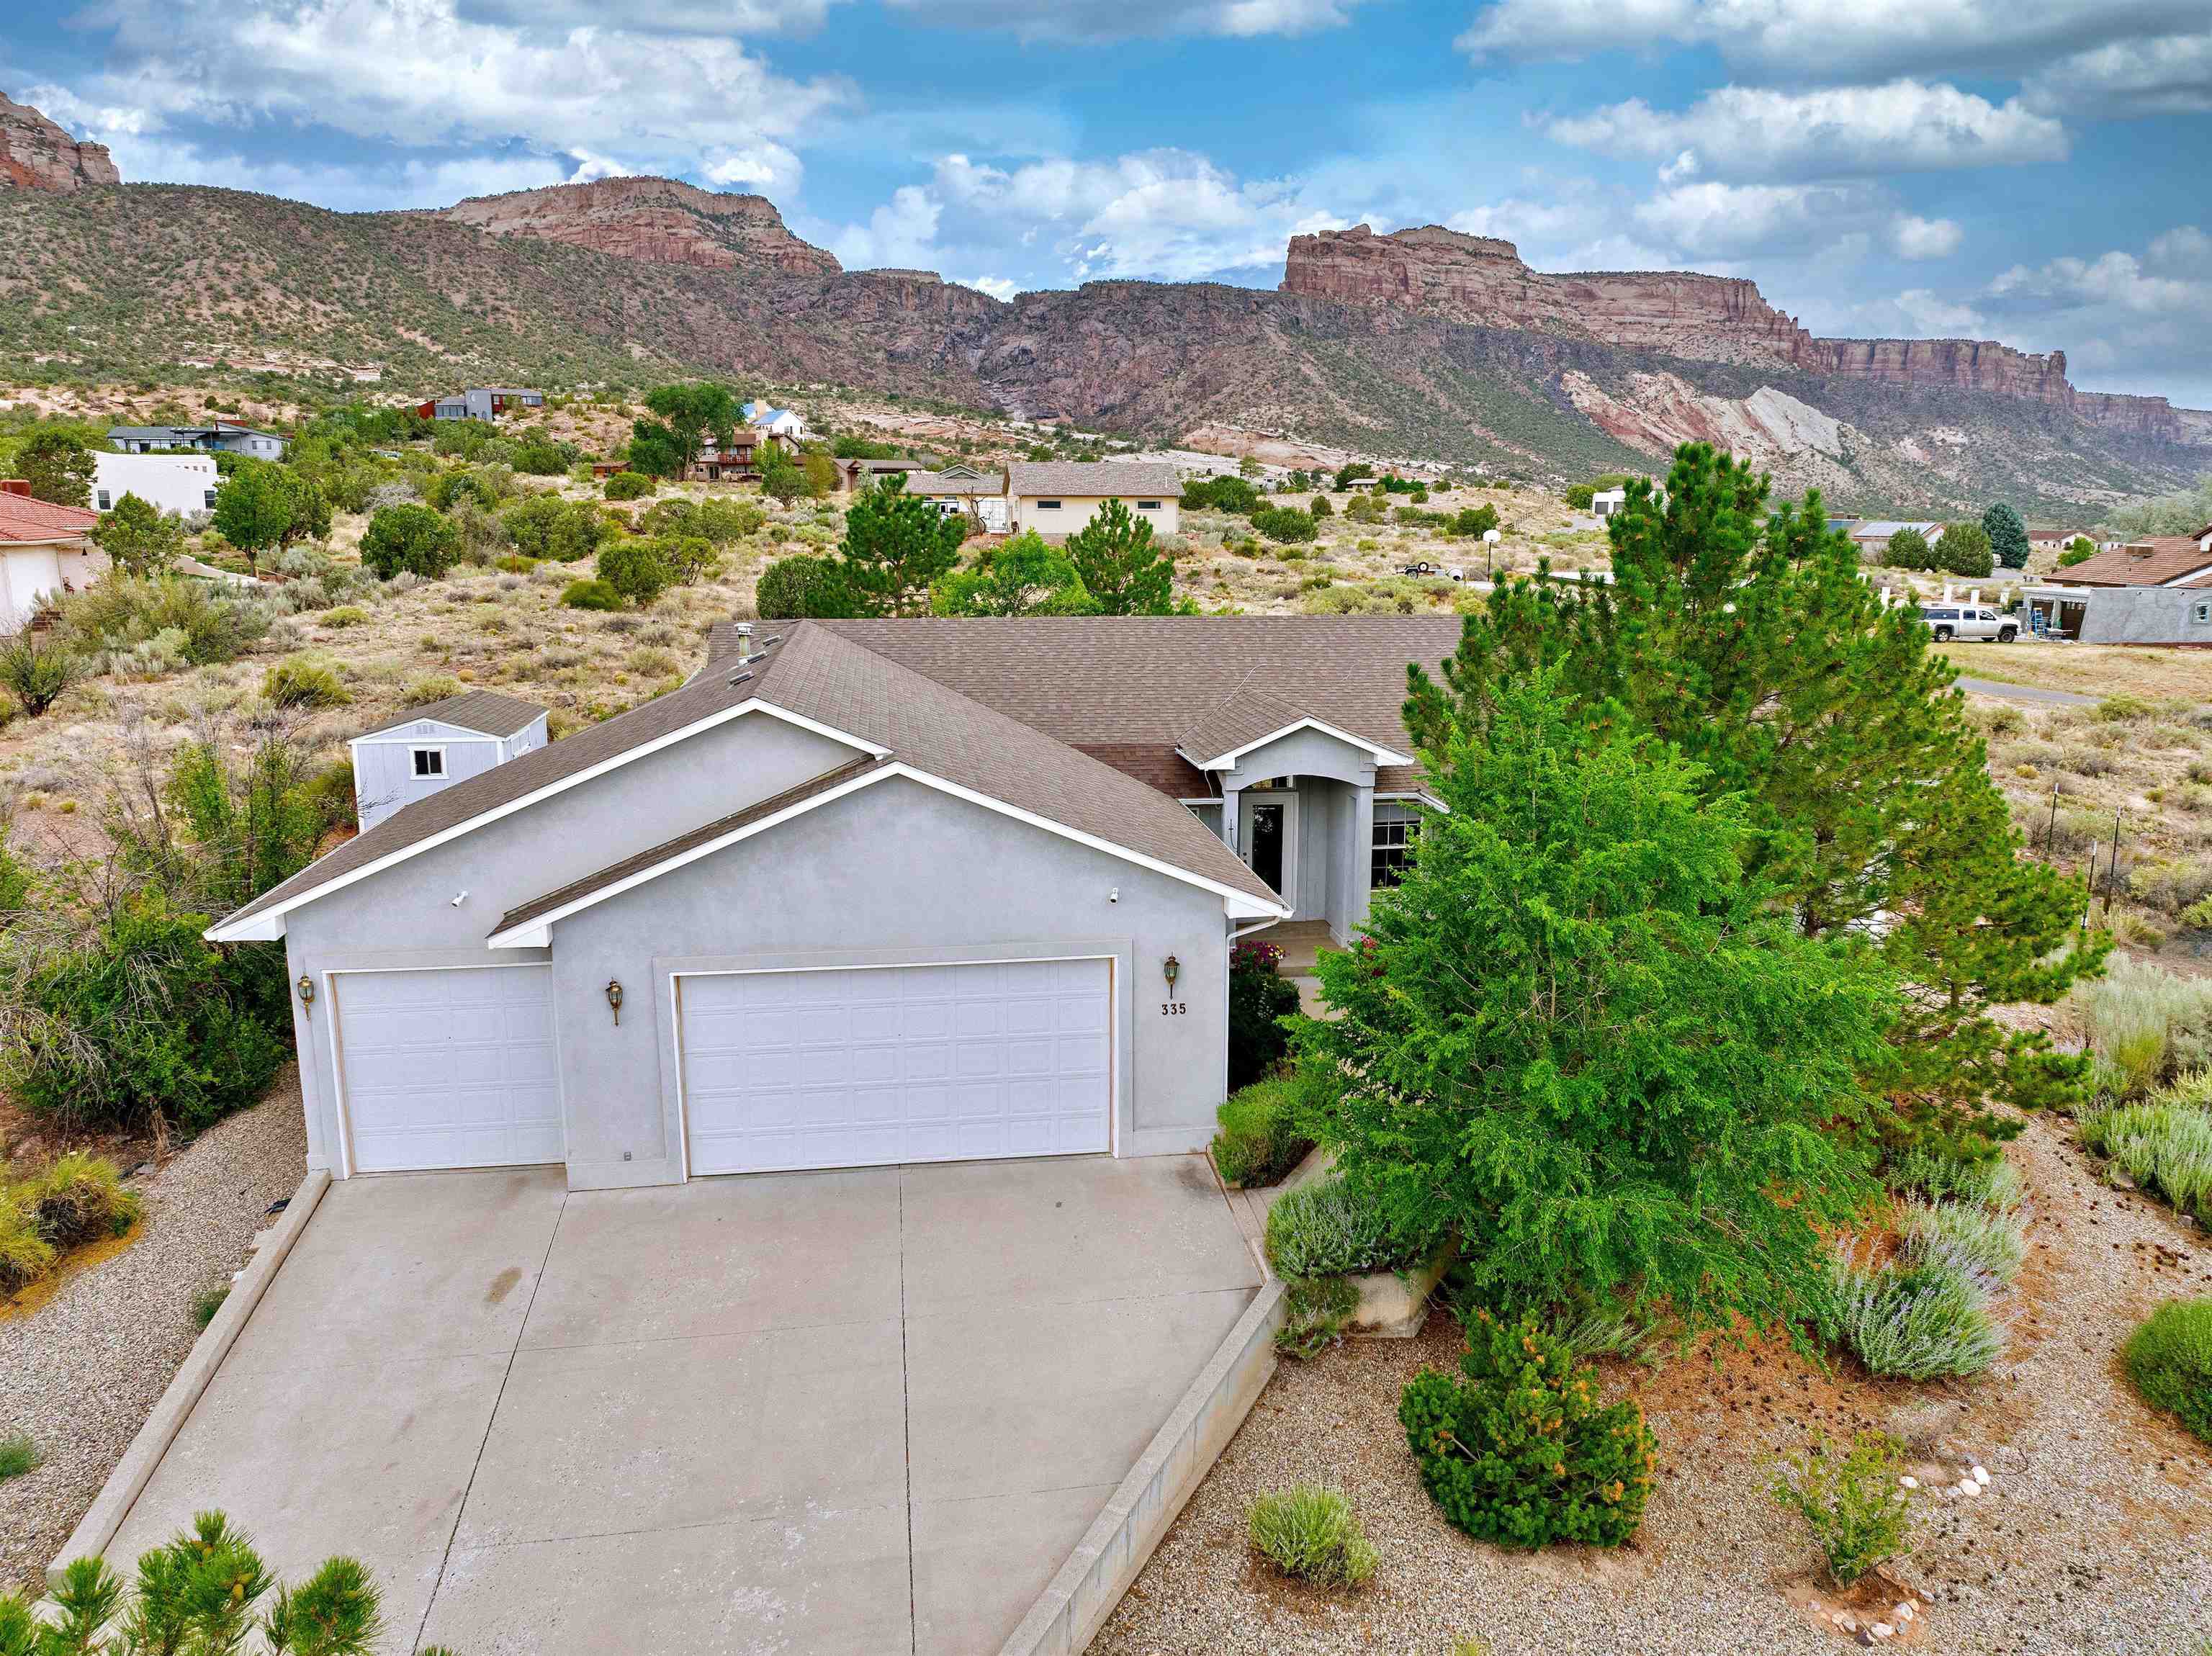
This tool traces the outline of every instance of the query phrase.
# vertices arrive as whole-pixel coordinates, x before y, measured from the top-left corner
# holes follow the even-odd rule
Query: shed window
[[[446,775],[445,750],[441,748],[416,748],[411,750],[412,775],[419,779],[441,778]]]
[[[1040,500],[1036,503],[1038,510],[1059,510],[1061,507],[1061,501],[1058,500]]]
[[[111,494],[109,490],[103,488],[97,491],[96,505],[98,510],[104,512],[112,509]]]
[[[1399,883],[1410,855],[1410,848],[1418,837],[1420,827],[1419,814],[1413,807],[1377,804],[1370,850],[1370,889],[1394,887]]]
[[[2193,604],[2191,614],[2193,622],[2201,623],[2212,622],[2212,602],[2199,601]]]

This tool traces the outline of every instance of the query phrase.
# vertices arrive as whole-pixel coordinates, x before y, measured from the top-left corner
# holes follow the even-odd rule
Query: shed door
[[[1105,1152],[1109,1149],[1112,1090],[1109,961],[1100,959],[696,975],[679,980],[684,1087],[690,1172],[709,1174]]]
[[[556,1070],[549,965],[523,965],[437,970],[339,973],[331,980],[351,1171],[362,1173],[549,1163],[564,1160],[564,1138]]]

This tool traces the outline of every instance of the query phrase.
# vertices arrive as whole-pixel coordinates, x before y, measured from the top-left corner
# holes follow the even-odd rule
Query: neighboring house
[[[1623,509],[1626,501],[1626,491],[1620,487],[1593,493],[1591,508],[1593,515],[1603,519],[1614,515]]]
[[[419,403],[414,411],[421,417],[438,421],[471,419],[492,422],[512,408],[539,408],[544,404],[544,393],[534,389],[499,387],[471,388]]]
[[[174,453],[94,453],[94,506],[99,512],[112,510],[125,494],[132,494],[162,512],[185,516],[212,509],[221,477],[212,456]]]
[[[549,743],[546,708],[489,691],[473,690],[418,707],[401,718],[353,738],[349,743],[359,826],[364,832],[411,804]]]
[[[961,462],[936,471],[919,470],[908,474],[904,488],[906,493],[933,500],[946,516],[974,514],[989,532],[1006,533],[1009,524],[1006,476],[1000,473],[983,471]]]
[[[106,568],[106,559],[89,538],[100,514],[89,509],[52,504],[32,498],[27,481],[0,480],[0,634],[17,632],[64,592],[84,590]]]
[[[1276,919],[1310,916],[1345,939],[1362,923],[1373,885],[1395,880],[1423,810],[1400,714],[1407,662],[1438,662],[1458,644],[1454,616],[799,622],[756,642],[750,623],[715,628],[706,667],[684,686],[405,806],[209,930],[212,941],[285,940],[313,1165],[338,1174],[436,1167],[561,1162],[573,1189],[670,1183],[708,1174],[1016,1156],[1188,1152],[1208,1142],[1225,1086],[1229,955],[1235,939]]]
[[[2159,537],[2126,543],[2054,572],[2051,579],[2023,589],[2021,607],[2032,631],[2085,642],[2166,645],[2212,645],[2212,529],[2199,536]]]
[[[791,450],[794,446],[773,434],[742,426],[734,428],[732,445],[722,448],[713,434],[708,433],[693,464],[696,473],[709,481],[757,481],[761,475],[759,466],[763,455],[770,449]]]
[[[748,425],[795,444],[805,441],[810,431],[804,417],[793,410],[771,407],[762,403],[750,402],[742,405],[741,416]]]
[[[2095,537],[2087,530],[2078,528],[2057,528],[2046,526],[2035,526],[2027,529],[2027,535],[2031,549],[2047,550],[2064,550],[2077,538],[2087,538],[2095,544]]]
[[[1133,514],[1152,524],[1156,535],[1171,535],[1178,532],[1181,479],[1174,465],[1166,463],[1065,462],[1013,462],[1008,466],[1005,488],[1009,531],[1033,530],[1051,539],[1082,531],[1108,499],[1119,499]]]
[[[1917,531],[1932,546],[1947,526],[1944,523],[1925,520],[1871,520],[1858,524],[1849,531],[1849,537],[1863,556],[1880,557],[1886,550],[1890,539],[1898,533],[1906,530]]]
[[[916,475],[928,470],[920,461],[910,458],[877,459],[842,458],[836,461],[841,491],[848,492],[870,487],[895,474]]]
[[[115,427],[107,432],[107,440],[124,454],[139,454],[173,450],[188,450],[204,452],[228,452],[270,460],[282,460],[288,441],[281,436],[220,421],[210,426]]]

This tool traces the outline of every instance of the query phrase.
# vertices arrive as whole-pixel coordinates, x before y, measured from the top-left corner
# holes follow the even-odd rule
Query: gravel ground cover
[[[196,1293],[223,1283],[246,1262],[247,1242],[265,1223],[268,1205],[295,1191],[305,1168],[306,1143],[296,1071],[289,1068],[265,1100],[212,1127],[159,1170],[132,1181],[146,1199],[140,1236],[123,1252],[69,1275],[58,1290],[35,1309],[0,1320],[0,1436],[27,1433],[45,1458],[38,1470],[0,1485],[0,1588],[35,1586],[166,1387],[200,1331],[191,1310]]]
[[[2212,1247],[2203,1233],[2146,1198],[2103,1187],[2063,1120],[2034,1122],[2012,1149],[2034,1204],[2030,1261],[2010,1301],[2012,1345],[1995,1372],[1977,1382],[1911,1386],[1826,1375],[1773,1347],[1672,1357],[1655,1371],[1608,1364],[1607,1384],[1640,1395],[1660,1443],[1662,1473],[1636,1545],[1612,1555],[1571,1550],[1522,1556],[1472,1541],[1446,1525],[1422,1489],[1395,1415],[1399,1390],[1416,1370],[1456,1362],[1457,1330],[1441,1315],[1413,1343],[1353,1343],[1304,1366],[1287,1362],[1091,1648],[1094,1656],[1375,1652],[1452,1656],[1462,1639],[1484,1637],[1494,1656],[1759,1651],[1765,1656],[1839,1651],[1847,1641],[1808,1611],[1814,1554],[1803,1530],[1768,1500],[1773,1459],[1818,1429],[1836,1438],[1860,1427],[1882,1427],[1905,1439],[1924,1484],[1983,1465],[1991,1479],[1981,1495],[1927,1496],[1917,1511],[1913,1553],[1889,1573],[1925,1604],[1909,1647],[1938,1652],[2194,1656],[2212,1630],[2212,1453],[2135,1397],[2116,1360],[2125,1335],[2164,1298],[2212,1290]],[[1285,1585],[1255,1562],[1244,1537],[1245,1511],[1255,1494],[1310,1480],[1347,1493],[1382,1562],[1366,1588],[1325,1596]]]

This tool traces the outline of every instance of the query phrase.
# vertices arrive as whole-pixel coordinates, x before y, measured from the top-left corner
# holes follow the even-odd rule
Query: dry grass
[[[1957,642],[1938,648],[1963,675],[2100,697],[2124,692],[2148,700],[2184,699],[2191,701],[2212,701],[2212,652],[2078,644],[2040,644],[2025,641],[2008,646]]]

